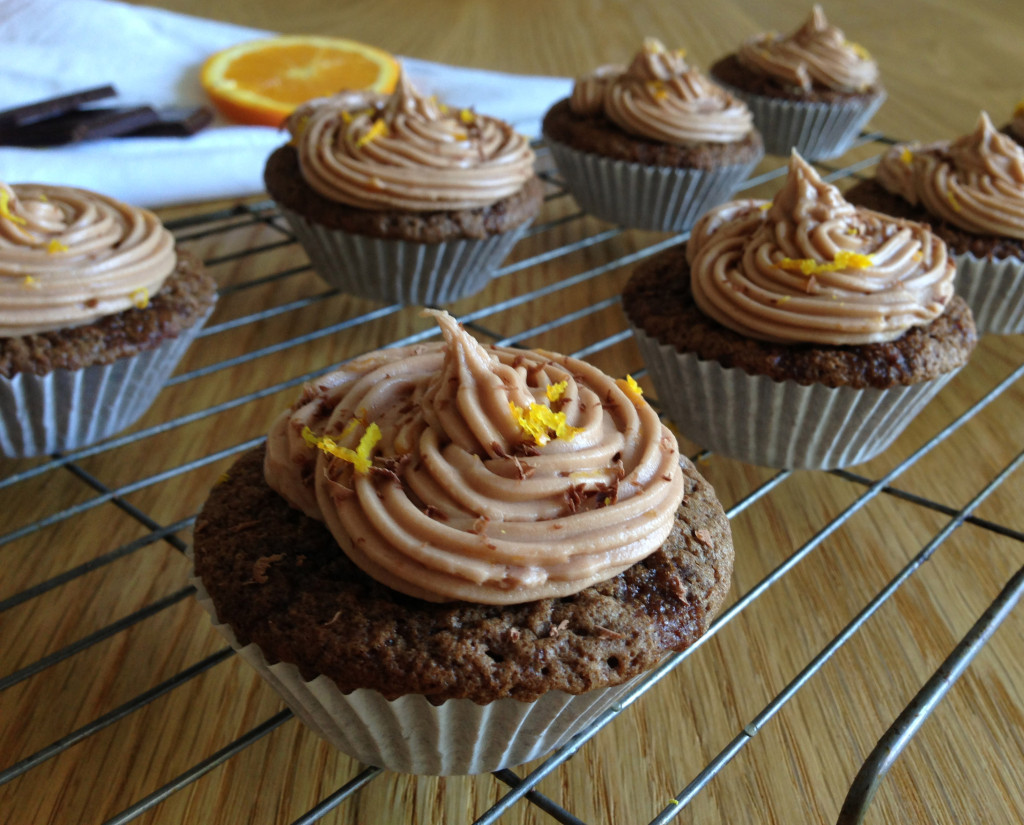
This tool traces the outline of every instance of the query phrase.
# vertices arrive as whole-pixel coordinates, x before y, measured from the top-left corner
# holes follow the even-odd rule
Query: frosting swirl
[[[329,199],[362,209],[420,211],[473,209],[488,206],[519,191],[533,176],[534,156],[527,139],[505,122],[466,109],[455,110],[419,95],[402,75],[392,96],[347,93],[302,105],[286,122],[298,154],[303,177],[313,189]]]
[[[136,306],[144,307],[174,269],[176,258],[173,237],[152,212],[128,205],[107,196],[77,188],[29,184],[9,185],[0,182],[0,337],[15,337],[79,326]]]
[[[343,551],[366,573],[397,591],[431,601],[465,600],[496,605],[569,595],[619,573],[658,548],[670,532],[684,489],[677,444],[632,383],[617,382],[584,361],[549,353],[481,346],[446,313],[428,310],[441,324],[444,342],[369,353],[308,388],[296,404],[279,418],[269,434],[265,470],[267,482],[294,506],[325,522]]]
[[[668,51],[657,39],[649,38],[628,67],[604,66],[576,81],[569,105],[574,113],[591,116],[602,111],[614,123],[629,134],[672,144],[687,145],[710,142],[729,143],[743,140],[753,129],[752,115],[745,104],[687,64],[682,51]]]
[[[921,224],[897,219],[851,205],[794,151],[785,184],[772,201],[743,200],[726,203],[705,214],[694,228],[687,249],[693,295],[702,312],[741,334],[773,342],[855,345],[895,340],[912,326],[928,324],[942,313],[953,292],[954,263],[948,258],[945,244]]]
[[[883,187],[914,205],[919,204],[932,215],[969,232],[1024,239],[1024,149],[1011,138],[996,130],[984,111],[974,131],[954,141],[944,141],[923,145],[912,144],[895,146],[884,155],[875,176]]]
[[[878,66],[864,48],[846,40],[842,30],[829,24],[820,5],[815,4],[807,22],[790,35],[784,37],[774,33],[760,34],[746,40],[739,48],[737,57],[741,64],[758,73],[769,76],[804,92],[810,92],[814,86],[845,92],[864,92],[878,81]]]

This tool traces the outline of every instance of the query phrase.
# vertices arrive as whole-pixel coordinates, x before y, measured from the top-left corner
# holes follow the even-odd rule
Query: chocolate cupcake
[[[217,287],[194,256],[175,250],[174,239],[154,214],[99,194],[77,188],[26,184],[10,186],[0,183],[0,450],[9,457],[25,457],[78,448],[115,434],[133,424],[149,407],[213,308]]]
[[[629,66],[605,66],[577,80],[571,97],[558,102],[544,115],[543,134],[569,190],[583,209],[599,217],[629,227],[665,231],[682,231],[689,228],[704,210],[731,197],[763,156],[762,142],[746,106],[687,64],[682,51],[667,51],[659,41],[649,38]]]
[[[864,48],[847,40],[841,30],[829,24],[820,5],[815,5],[808,20],[792,34],[783,36],[773,33],[760,34],[746,40],[738,50],[713,64],[710,71],[712,77],[746,102],[763,137],[767,153],[786,156],[794,149],[807,160],[833,158],[845,152],[887,96],[879,81],[877,65]]]
[[[445,342],[368,353],[310,386],[274,426],[265,446],[243,457],[213,490],[196,523],[194,552],[195,576],[201,600],[232,643],[313,730],[359,761],[404,772],[438,774],[477,773],[532,760],[566,741],[665,656],[690,645],[704,632],[726,597],[733,553],[728,523],[716,498],[631,381],[614,381],[583,361],[548,353],[480,346],[447,314],[437,313]]]
[[[795,153],[785,183],[772,201],[740,200],[713,209],[698,222],[687,245],[668,250],[640,265],[624,289],[623,304],[666,412],[684,434],[713,451],[768,467],[828,469],[861,463],[883,451],[968,359],[977,339],[970,311],[953,292],[954,267],[941,240],[924,226],[852,206]]]
[[[481,291],[534,218],[542,201],[542,187],[533,170],[534,156],[527,139],[502,121],[466,109],[456,110],[419,95],[402,75],[394,94],[348,93],[302,105],[286,122],[293,139],[272,154],[265,168],[264,183],[322,278],[341,290],[367,299],[412,304],[446,303]]]
[[[970,305],[979,333],[1007,334],[1024,332],[1024,149],[1009,137],[997,131],[983,112],[974,131],[957,139],[926,144],[902,144],[892,147],[881,159],[874,179],[858,183],[846,193],[851,202],[893,215],[925,223],[946,242],[957,267],[957,291]]]

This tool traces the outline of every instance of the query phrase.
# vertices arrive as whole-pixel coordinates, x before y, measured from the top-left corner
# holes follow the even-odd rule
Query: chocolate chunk
[[[76,110],[86,103],[115,96],[117,91],[110,84],[74,92],[0,111],[0,125],[3,129],[23,127]]]
[[[137,137],[187,137],[192,135],[209,125],[213,119],[213,112],[208,106],[183,107],[163,107],[156,110],[157,120],[153,123],[132,132],[126,136]]]
[[[150,106],[141,107],[81,109],[19,127],[0,126],[0,145],[39,147],[81,142],[87,140],[125,135],[158,122],[158,115]]]

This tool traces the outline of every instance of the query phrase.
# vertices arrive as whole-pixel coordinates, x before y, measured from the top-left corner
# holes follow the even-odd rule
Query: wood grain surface
[[[183,246],[205,258],[222,291],[216,313],[155,405],[125,438],[69,462],[0,460],[0,795],[0,824],[114,822],[153,794],[133,822],[275,825],[299,821],[363,770],[289,717],[281,700],[225,648],[190,593],[184,547],[207,491],[246,445],[258,440],[308,372],[431,328],[414,308],[386,308],[327,290],[267,205],[236,212],[223,205],[198,204],[165,212]],[[834,823],[852,780],[879,738],[1022,565],[1024,479],[1014,463],[1024,447],[1024,339],[1007,335],[983,339],[970,363],[883,456],[842,473],[782,473],[715,456],[682,439],[730,513],[738,559],[727,614],[711,638],[539,783],[537,791],[588,825],[644,823],[678,807],[678,823]],[[153,5],[279,31],[331,33],[368,41],[402,55],[512,72],[569,75],[630,56],[645,36],[656,35],[703,67],[758,30],[795,28],[809,11],[807,3],[710,0],[683,2],[576,0],[267,3],[262,0],[166,0]],[[828,4],[829,17],[877,57],[890,97],[871,124],[889,138],[926,140],[956,135],[972,127],[981,108],[1003,123],[1023,96],[1024,5],[993,1],[847,2]],[[865,823],[1009,823],[1024,820],[1024,614],[1014,610],[916,735],[882,784]],[[611,374],[642,374],[643,365],[616,303],[633,258],[645,256],[668,236],[621,230],[579,213],[573,201],[553,186],[535,229],[513,252],[511,269],[482,293],[452,306],[480,337],[584,355]],[[496,777],[410,777],[384,772],[318,819],[330,825],[471,823],[508,791]],[[499,821],[511,825],[558,822],[534,804],[520,800]],[[674,801],[703,768],[730,753],[684,808]],[[829,165],[826,171],[877,156],[885,145],[872,141]],[[885,599],[875,601],[907,567],[913,573]],[[754,191],[767,196],[778,186],[771,179]],[[770,157],[758,171],[779,168]]]

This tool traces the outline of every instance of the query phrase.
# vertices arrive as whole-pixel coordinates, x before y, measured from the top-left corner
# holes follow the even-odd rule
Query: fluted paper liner
[[[606,158],[596,154],[580,151],[548,138],[548,145],[560,173],[565,179],[567,187],[583,210],[605,220],[628,227],[650,230],[679,232],[690,228],[702,214],[710,208],[729,199],[742,185],[763,156],[761,152],[749,162],[722,166],[709,171],[649,165]]]
[[[486,287],[495,272],[530,225],[531,220],[502,233],[479,239],[473,238],[431,243],[376,238],[322,226],[279,204],[280,211],[308,255],[317,274],[331,285],[346,293],[370,300],[415,305],[446,304],[477,293]]]
[[[980,258],[970,253],[950,255],[957,264],[956,291],[968,304],[973,315],[978,334],[1014,334],[1024,332],[1024,261],[1017,258],[998,259]]]
[[[214,605],[201,580],[193,576],[199,602],[209,614],[216,630],[279,694],[305,725],[338,749],[361,762],[399,772],[430,775],[457,775],[482,773],[515,766],[540,757],[567,742],[627,692],[639,676],[622,684],[575,695],[551,690],[532,703],[503,698],[482,706],[468,699],[450,699],[435,707],[422,695],[407,695],[390,701],[372,689],[358,689],[345,695],[324,675],[307,682],[293,664],[282,662],[269,664],[257,644],[241,646],[230,627],[219,622]]]
[[[29,457],[79,448],[109,437],[129,427],[149,409],[167,380],[212,311],[212,307],[190,327],[152,349],[106,364],[99,364],[76,370],[58,369],[41,376],[30,373],[19,373],[8,379],[0,376],[0,449],[7,457]]]
[[[863,128],[886,99],[884,91],[871,98],[838,103],[805,102],[769,97],[750,93],[726,84],[721,84],[746,103],[752,112],[755,124],[762,134],[766,153],[788,157],[794,147],[805,160],[817,160],[833,158],[843,154],[849,149]]]
[[[882,390],[808,385],[751,375],[738,368],[727,368],[689,353],[680,353],[634,326],[634,333],[664,411],[683,435],[715,453],[774,468],[831,469],[855,465],[869,460],[887,448],[958,370],[919,383]]]

